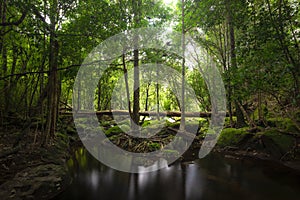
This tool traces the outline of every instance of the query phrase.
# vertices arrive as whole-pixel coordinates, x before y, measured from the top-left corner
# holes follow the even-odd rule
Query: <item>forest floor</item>
[[[3,199],[50,199],[65,189],[71,181],[67,170],[66,163],[72,153],[71,147],[75,148],[82,145],[77,134],[72,119],[59,124],[59,131],[51,144],[43,148],[40,143],[42,134],[34,125],[26,126],[26,121],[24,126],[18,127],[10,125],[0,128],[0,197]],[[213,151],[224,155],[225,157],[233,159],[255,159],[272,161],[296,170],[300,173],[300,133],[291,123],[286,121],[281,123],[275,122],[276,126],[261,128],[254,130],[246,127],[241,129],[227,128],[223,130]],[[122,130],[128,128],[125,124],[121,125],[122,129],[112,121],[107,120],[101,122],[104,128],[106,136],[115,144],[127,150],[138,152],[148,152],[156,150],[173,140],[179,127],[179,122],[169,123],[151,140],[141,142],[128,137]],[[198,158],[198,152],[205,136],[201,127],[190,148],[180,158],[182,162],[188,162]],[[191,123],[187,126],[199,125]],[[168,153],[177,153],[168,151]],[[152,122],[147,122],[147,125]]]
[[[66,168],[65,164],[70,155],[70,148],[69,143],[65,142],[63,138],[57,136],[51,144],[43,147],[39,141],[41,141],[42,132],[32,126],[26,127],[26,121],[25,126],[19,127],[15,125],[8,125],[5,127],[0,128],[0,199],[49,199],[61,192],[71,181]]]

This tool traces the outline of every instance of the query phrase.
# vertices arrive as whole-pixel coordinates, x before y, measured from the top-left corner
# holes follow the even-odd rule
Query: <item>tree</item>
[[[182,84],[181,95],[181,120],[180,127],[183,132],[185,129],[185,30],[186,32],[185,27],[185,1],[183,0],[181,2],[181,11],[182,35],[182,64],[181,68],[182,77],[182,81],[181,86]]]

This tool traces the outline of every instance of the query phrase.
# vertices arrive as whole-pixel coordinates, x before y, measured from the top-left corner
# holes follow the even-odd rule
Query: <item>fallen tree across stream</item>
[[[106,115],[110,116],[115,115],[117,116],[122,115],[129,115],[129,112],[125,110],[105,110],[103,111],[97,111],[93,112],[89,111],[83,112],[78,112],[75,114],[81,116],[79,115],[85,116],[94,115],[101,116]],[[141,111],[143,112],[139,112],[140,116],[152,116],[154,117],[159,115],[161,117],[165,116],[170,117],[181,117],[181,112],[177,111],[172,111],[160,112],[158,113],[154,111]],[[197,117],[208,118],[212,116],[212,113],[210,112],[185,112],[185,117]],[[61,115],[72,115],[72,112],[61,112]],[[226,116],[228,116],[228,113],[226,113]]]

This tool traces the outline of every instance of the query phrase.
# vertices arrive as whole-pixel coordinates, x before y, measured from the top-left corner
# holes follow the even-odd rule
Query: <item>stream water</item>
[[[105,166],[92,157],[88,152],[83,149],[79,149],[75,154],[74,158],[68,161],[70,172],[74,178],[73,182],[64,192],[55,198],[61,200],[71,199],[100,200],[211,200],[220,199],[225,200],[230,199],[269,200],[290,200],[299,199],[300,195],[300,175],[283,167],[273,163],[260,162],[251,160],[241,160],[225,159],[221,155],[211,154],[203,159],[190,162],[179,162],[168,167],[155,172],[140,174],[133,174],[120,172]]]

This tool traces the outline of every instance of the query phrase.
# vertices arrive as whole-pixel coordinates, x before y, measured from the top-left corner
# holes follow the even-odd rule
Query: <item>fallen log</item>
[[[106,115],[110,116],[114,115],[119,116],[126,115],[130,116],[129,115],[128,111],[124,110],[113,110],[111,111],[107,110],[103,110],[105,111],[87,112],[79,112],[75,114],[81,116],[84,116],[94,115],[101,116]],[[172,111],[160,112],[158,113],[154,111],[141,111],[143,112],[139,112],[140,116],[158,116],[158,114],[161,118],[163,116],[172,117],[181,117],[181,112],[177,111]],[[212,116],[212,113],[210,112],[186,112],[185,115],[185,117],[197,117],[208,118]],[[72,113],[70,112],[63,112],[65,113],[61,113],[61,115],[72,115]],[[228,115],[226,112],[226,116],[228,116]]]

